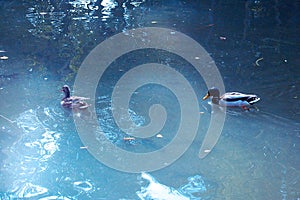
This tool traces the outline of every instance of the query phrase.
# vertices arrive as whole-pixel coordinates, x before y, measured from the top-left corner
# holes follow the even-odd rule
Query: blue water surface
[[[11,1],[1,0],[0,8],[0,116],[0,199],[38,199],[42,200],[59,199],[151,200],[198,199],[269,199],[296,200],[300,199],[300,111],[299,24],[300,3],[296,1],[252,1],[224,1],[210,0],[204,1],[164,0],[125,0],[121,1],[107,0],[71,0],[67,1],[51,0],[34,1],[30,0]],[[112,144],[131,152],[146,153],[161,149],[175,137],[180,121],[180,103],[172,91],[156,84],[149,84],[139,88],[132,96],[128,111],[133,121],[141,127],[150,123],[148,112],[152,104],[159,104],[165,107],[168,117],[164,127],[158,135],[143,139],[139,138],[127,139],[131,135],[119,129],[113,118],[111,104],[111,95],[118,80],[128,71],[139,65],[151,62],[158,63],[174,68],[188,80],[198,99],[201,118],[196,136],[192,144],[178,160],[162,169],[153,172],[127,173],[110,168],[93,157],[81,140],[74,123],[73,117],[89,118],[90,111],[75,113],[60,106],[62,96],[60,89],[65,84],[73,86],[78,69],[85,58],[98,44],[116,34],[136,28],[151,27],[167,28],[184,33],[202,45],[215,62],[221,74],[226,90],[257,94],[262,99],[250,112],[236,108],[226,110],[226,119],[222,133],[216,146],[203,160],[198,157],[200,147],[210,122],[211,104],[201,99],[207,93],[207,87],[203,79],[189,63],[181,57],[165,51],[153,49],[131,52],[117,59],[108,69],[98,84],[95,96],[90,99],[95,102],[97,118],[105,136]],[[167,81],[176,85],[171,77],[166,77]]]

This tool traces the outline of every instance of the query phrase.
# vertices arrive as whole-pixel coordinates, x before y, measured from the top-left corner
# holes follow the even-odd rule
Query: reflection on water
[[[25,183],[25,185],[21,188],[20,188],[9,198],[27,198],[38,197],[40,195],[46,194],[48,190],[45,188],[41,187],[37,185],[34,185],[30,183]]]
[[[142,186],[140,191],[137,191],[136,193],[140,199],[145,200],[186,200],[191,199],[189,200],[209,199],[209,195],[208,195],[211,191],[216,190],[216,188],[211,186],[209,183],[205,182],[203,178],[199,175],[191,176],[193,177],[188,177],[188,183],[182,186],[178,189],[175,189],[171,187],[164,185],[160,183],[153,177],[150,174],[146,173],[142,173],[141,176],[143,179],[147,180],[147,182],[146,186]]]
[[[49,110],[45,109],[45,115],[39,117],[36,110],[29,110],[22,113],[20,115],[16,120],[17,125],[19,129],[20,138],[11,146],[4,150],[7,156],[1,169],[2,172],[7,175],[6,183],[7,189],[13,198],[27,198],[41,195],[47,192],[47,189],[36,184],[39,174],[47,170],[49,160],[56,151],[59,151],[59,140],[61,134],[56,131],[50,129],[58,127],[54,123],[52,128],[44,125],[54,118],[47,119],[49,116]]]
[[[66,12],[63,8],[67,6],[60,2],[53,2],[52,4],[47,1],[41,1],[41,3],[32,5],[27,3],[29,7],[27,11],[26,17],[32,26],[28,31],[33,35],[37,37],[41,37],[47,39],[58,39],[58,35],[63,34],[67,32],[66,27],[71,24],[70,20],[81,21],[86,30],[97,31],[98,27],[91,27],[91,23],[98,23],[97,19],[100,18],[102,22],[105,22],[104,26],[111,26],[106,22],[110,22],[115,24],[114,28],[119,29],[117,23],[121,23],[122,19],[117,19],[112,10],[116,9],[123,8],[123,16],[126,26],[125,24],[124,30],[127,28],[133,27],[137,19],[131,16],[144,10],[135,10],[146,0],[138,1],[126,0],[120,6],[117,1],[111,0],[104,0],[100,1],[96,0],[71,0],[67,3],[72,7]],[[100,10],[102,12],[97,12]]]
[[[26,17],[33,27],[27,30],[33,35],[37,37],[41,37],[47,39],[55,39],[61,34],[64,32],[63,28],[64,24],[63,21],[66,14],[62,11],[57,10],[53,5],[49,4],[45,1],[41,1],[45,3],[37,4],[33,5],[32,7],[28,8],[27,12]]]
[[[112,9],[116,8],[118,5],[118,3],[112,0],[104,0],[101,2],[101,6],[103,6],[102,11],[101,9],[102,16],[103,14],[102,19],[102,21],[105,21],[112,16],[112,12],[111,14]]]
[[[67,3],[71,4],[74,8],[82,8],[86,10],[98,10],[99,6],[97,6],[97,0],[72,0]]]
[[[107,108],[101,110],[99,115],[100,123],[103,124],[102,128],[104,132],[108,134],[107,137],[112,141],[110,142],[115,142],[115,141],[120,139],[120,138],[127,137],[123,134],[121,134],[116,127],[117,127],[111,114],[111,107],[107,107]],[[145,120],[143,116],[140,116],[136,114],[133,110],[129,109],[128,111],[130,116],[130,119],[138,126],[142,126],[145,122]],[[129,128],[127,133],[130,133],[130,126]],[[123,120],[125,117],[124,115]]]
[[[146,173],[142,173],[142,178],[147,180],[148,182],[149,180],[149,184],[147,187],[143,187],[142,186],[141,191],[137,192],[137,196],[138,195],[140,199],[145,200],[166,200],[171,199],[184,200],[188,200],[189,198],[185,196],[178,191],[174,189],[167,186],[161,184],[156,181],[153,177]]]
[[[204,198],[205,194],[206,190],[207,192],[206,184],[200,175],[196,175],[188,178],[189,183],[183,186],[178,190],[175,189],[171,187],[161,184],[154,179],[151,175],[146,173],[141,173],[141,177],[149,182],[147,186],[141,188],[141,191],[136,192],[140,199],[145,200],[169,200],[173,199],[180,200],[186,200],[190,199],[193,200],[200,199]]]
[[[139,1],[125,0],[127,1],[123,2],[122,7],[124,9],[123,16],[125,23],[125,28],[124,26],[123,32],[127,31],[126,30],[131,28],[135,28],[136,21],[141,21],[136,23],[138,24],[136,25],[141,26],[140,24],[142,20],[138,20],[143,17],[139,15],[143,15],[145,13],[145,9],[141,8],[140,9],[136,11],[136,9],[135,8],[139,7],[141,4],[145,2],[145,0]],[[129,8],[133,6],[134,6],[134,8]],[[135,17],[133,18],[132,16],[134,15]]]
[[[198,199],[207,195],[204,193],[206,193],[208,189],[208,183],[206,183],[200,175],[196,175],[192,177],[188,177],[188,179],[189,183],[181,187],[180,190],[181,191],[185,194],[189,196],[191,200],[192,199]]]
[[[74,20],[77,20],[86,21],[86,23],[92,22],[91,21],[92,19],[96,19],[99,17],[95,13],[99,8],[99,6],[97,4],[97,0],[73,0],[75,1],[71,1],[67,2],[74,8],[70,9],[71,15],[75,15],[71,18]]]

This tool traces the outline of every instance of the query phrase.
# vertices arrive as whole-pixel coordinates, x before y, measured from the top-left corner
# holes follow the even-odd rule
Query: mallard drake
[[[222,106],[231,107],[241,107],[244,109],[250,109],[247,107],[259,101],[260,99],[257,95],[251,94],[245,94],[238,92],[230,92],[226,93],[221,96],[219,91],[217,88],[213,87],[214,88],[210,88],[207,93],[203,98],[203,100],[205,100],[209,98],[211,95],[212,99],[212,103],[215,104]]]
[[[70,89],[68,85],[64,85],[61,90],[64,94],[64,98],[62,98],[61,103],[62,106],[66,108],[77,109],[84,109],[90,106],[89,105],[89,104],[84,101],[90,99],[85,97],[71,96],[70,93]]]

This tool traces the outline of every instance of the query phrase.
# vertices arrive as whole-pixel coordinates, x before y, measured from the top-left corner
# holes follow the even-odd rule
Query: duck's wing
[[[246,101],[250,104],[252,104],[260,100],[256,95],[249,94],[245,94],[237,92],[228,92],[230,93],[226,93],[220,97],[223,100],[228,102],[241,101]]]
[[[76,96],[72,96],[68,98],[68,100],[73,102],[82,101],[89,100],[90,98]]]
[[[226,93],[220,97],[222,100],[227,101],[237,101],[241,100],[244,101],[248,99],[248,95],[243,94],[238,92],[230,92]]]

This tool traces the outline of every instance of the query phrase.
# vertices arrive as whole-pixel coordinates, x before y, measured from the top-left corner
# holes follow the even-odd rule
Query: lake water
[[[300,194],[300,67],[299,24],[300,3],[296,1],[220,1],[142,0],[138,1],[88,0],[53,1],[47,0],[36,1],[26,0],[19,1],[1,0],[0,8],[0,108],[0,199],[105,199],[109,200],[168,199],[267,199],[300,200]],[[74,121],[79,118],[88,121],[91,117],[92,109],[74,113],[61,107],[60,102],[63,96],[60,90],[67,83],[72,89],[81,65],[89,53],[99,44],[120,33],[126,35],[130,30],[144,27],[160,27],[170,29],[170,37],[180,32],[191,38],[205,49],[214,61],[221,75],[226,90],[257,94],[262,99],[249,112],[238,108],[227,109],[225,122],[218,143],[203,160],[198,157],[200,147],[211,122],[212,108],[210,101],[201,101],[208,89],[203,78],[188,61],[165,50],[147,49],[129,52],[116,59],[104,73],[96,87],[96,92],[89,102],[94,105],[98,124],[109,143],[130,152],[147,153],[160,150],[174,139],[182,119],[178,95],[168,88],[155,84],[148,84],[138,88],[131,96],[128,111],[132,119],[139,128],[150,123],[149,111],[150,105],[159,104],[164,106],[167,114],[166,122],[158,134],[148,138],[133,137],[120,129],[114,120],[111,97],[120,78],[135,67],[147,63],[158,63],[174,69],[188,81],[196,96],[200,120],[196,135],[188,149],[177,159],[156,171],[129,173],[114,169],[97,160],[90,152],[90,146],[85,145]],[[165,82],[177,88],[183,87],[173,76],[166,75]],[[137,165],[138,161],[124,164],[125,168]],[[146,76],[138,76],[133,82],[143,81]],[[108,49],[112,54],[120,50]],[[104,149],[106,143],[98,140]],[[85,77],[88,84],[91,77]],[[92,133],[86,129],[83,134]],[[187,138],[181,138],[184,144]]]

